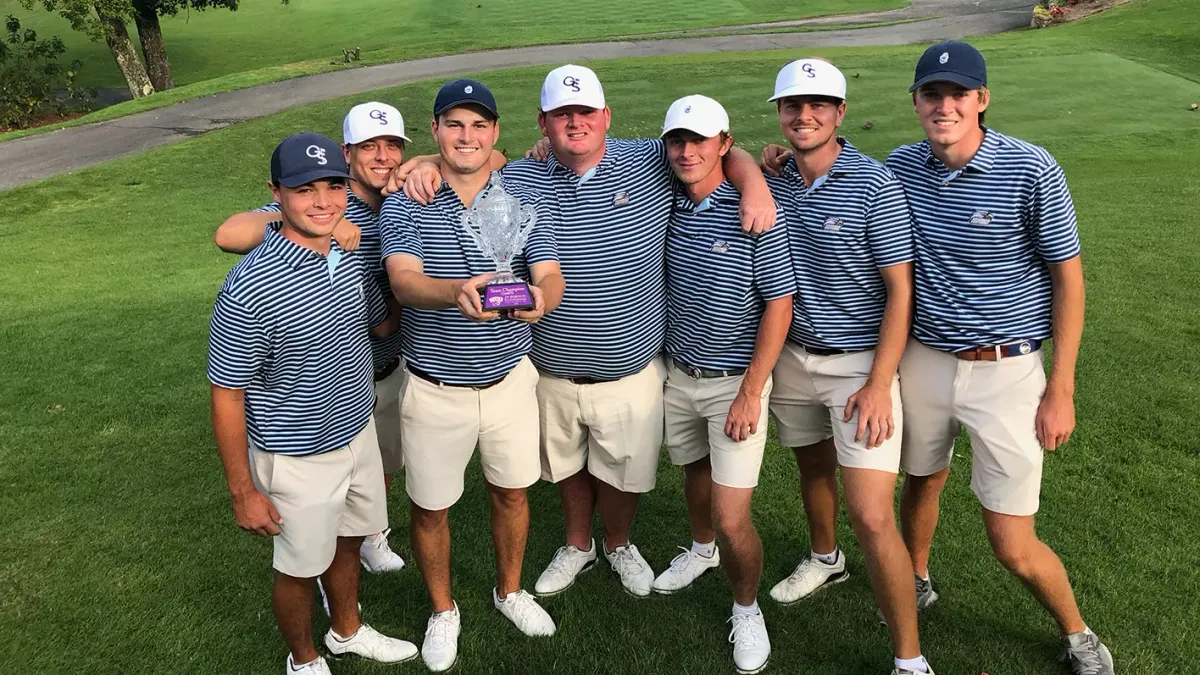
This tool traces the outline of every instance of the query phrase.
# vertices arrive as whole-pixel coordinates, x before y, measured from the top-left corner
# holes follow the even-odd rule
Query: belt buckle
[[[702,375],[702,371],[698,368],[688,365],[689,370],[688,374],[694,379],[701,379]]]

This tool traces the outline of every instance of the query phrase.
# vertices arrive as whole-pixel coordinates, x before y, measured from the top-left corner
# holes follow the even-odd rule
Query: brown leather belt
[[[1041,346],[1042,340],[1024,340],[1016,342],[1000,345],[981,346],[953,352],[958,359],[976,361],[980,360],[989,361],[997,361],[1004,358],[1029,354],[1037,351]]]
[[[406,366],[410,373],[426,381],[436,385],[442,386],[480,390],[491,388],[503,382],[507,375],[489,383],[479,384],[464,384],[444,382],[409,363]]]

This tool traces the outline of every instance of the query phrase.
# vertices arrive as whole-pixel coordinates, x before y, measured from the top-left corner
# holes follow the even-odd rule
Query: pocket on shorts
[[[412,401],[413,395],[412,391],[415,384],[416,376],[406,370],[402,384],[399,405],[401,420],[412,420]]]

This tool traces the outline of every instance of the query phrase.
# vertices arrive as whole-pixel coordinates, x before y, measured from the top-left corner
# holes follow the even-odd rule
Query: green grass
[[[506,46],[569,42],[680,29],[731,25],[842,13],[906,7],[906,0],[717,0],[701,3],[677,0],[647,3],[630,0],[597,0],[584,4],[563,0],[297,0],[284,7],[276,0],[244,0],[237,12],[215,11],[184,13],[161,20],[176,83],[183,86],[236,73],[302,62],[315,66],[333,60],[342,61],[342,48],[362,47],[363,62],[375,63]],[[91,42],[70,28],[67,22],[36,7],[26,11],[17,0],[0,0],[0,15],[14,14],[26,25],[44,34],[59,34],[70,47],[64,59],[79,58],[85,62],[84,79],[94,86],[121,87],[125,84],[103,42]]]
[[[4,132],[0,133],[0,142],[31,136],[59,129],[106,121],[203,97],[306,75],[351,68],[356,66],[326,61],[314,60],[265,67],[260,69],[234,73],[181,86],[150,96],[118,103],[64,122]],[[769,33],[790,33],[841,30],[845,26],[823,25],[758,30],[754,31],[736,30],[708,32],[704,36],[730,36]],[[603,38],[607,40],[644,39],[667,39],[681,37],[676,33],[657,33],[614,35]],[[366,65],[391,62],[406,57],[398,55],[377,54],[358,65]],[[897,25],[919,21],[925,18],[870,23],[855,25],[857,29]]]
[[[207,323],[216,289],[235,260],[211,246],[211,232],[226,214],[264,202],[268,155],[278,138],[302,128],[337,134],[343,110],[366,95],[297,109],[2,194],[0,293],[0,487],[0,662],[9,673],[278,673],[285,654],[269,609],[269,543],[236,530],[209,429],[204,365]],[[1200,38],[1200,19],[1186,0],[1149,0],[1066,28],[981,39],[993,76],[992,125],[1054,151],[1069,176],[1080,217],[1090,304],[1077,395],[1079,428],[1071,444],[1047,459],[1039,529],[1070,570],[1086,618],[1114,650],[1122,675],[1167,675],[1195,673],[1200,606],[1200,547],[1194,535],[1200,516],[1200,454],[1193,422],[1200,393],[1200,367],[1190,354],[1198,337],[1200,238],[1194,223],[1200,204],[1200,116],[1185,107],[1200,96],[1194,46]],[[623,594],[611,571],[590,571],[571,592],[545,602],[561,631],[549,642],[520,638],[488,605],[492,566],[480,473],[473,467],[464,499],[452,512],[455,593],[464,611],[461,673],[730,673],[725,635],[730,596],[721,575],[710,575],[684,594],[638,601]],[[990,556],[968,484],[969,454],[964,446],[945,497],[933,568],[945,598],[921,619],[924,650],[940,673],[1010,675],[1056,674],[1054,628],[1034,600]],[[597,63],[613,107],[615,136],[654,134],[671,99],[698,91],[714,95],[731,111],[737,139],[751,150],[781,137],[767,96],[777,68],[798,53],[772,52]],[[874,606],[859,552],[842,518],[842,533],[852,576],[850,582],[794,608],[778,609],[762,594],[775,650],[770,672],[849,675],[888,672],[891,656],[886,634],[873,623]],[[919,47],[822,51],[852,74],[847,133],[860,148],[877,157],[921,135],[905,91]],[[786,574],[807,545],[794,467],[787,453],[772,443],[755,503],[755,518],[766,547],[764,589]],[[383,631],[419,640],[429,609],[418,574],[410,568],[397,575],[363,579],[365,618]],[[658,570],[688,538],[678,470],[663,464],[658,489],[644,501],[634,536]],[[543,68],[485,74],[506,113],[500,146],[515,154],[535,140],[533,117]],[[524,581],[529,586],[562,539],[554,489],[541,483],[531,491],[533,520]],[[404,110],[424,110],[438,83],[422,83],[374,93]],[[395,668],[338,662],[335,673],[425,673],[420,663]],[[397,545],[407,556],[406,513],[397,490],[391,511]],[[413,151],[431,150],[428,133],[417,133]]]

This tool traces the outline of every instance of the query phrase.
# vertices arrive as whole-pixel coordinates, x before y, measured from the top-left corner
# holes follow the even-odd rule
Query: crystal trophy
[[[523,249],[529,233],[535,225],[536,217],[533,209],[520,203],[517,198],[506,193],[501,182],[494,173],[490,180],[486,194],[461,215],[461,224],[484,255],[493,259],[496,266],[496,276],[486,285],[482,300],[484,311],[505,311],[533,309],[535,304],[529,285],[513,274],[512,261]]]

